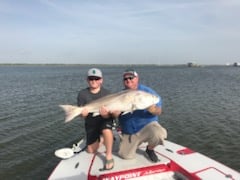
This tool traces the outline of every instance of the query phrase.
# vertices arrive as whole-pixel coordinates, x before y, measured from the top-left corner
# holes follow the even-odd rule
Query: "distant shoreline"
[[[151,66],[168,67],[188,67],[188,65],[186,64],[45,64],[47,63],[39,64],[22,63],[0,63],[0,66]],[[198,67],[215,66],[225,66],[227,65],[217,64],[214,64],[210,65],[202,65]]]
[[[110,67],[115,66],[187,66],[183,64],[179,65],[181,64],[177,65],[179,64],[173,65],[166,65],[150,64],[36,64],[20,63],[12,63],[12,64],[10,63],[6,64],[8,63],[4,63],[0,64],[0,66],[87,66],[85,67],[94,66],[98,66],[103,67],[112,66]]]

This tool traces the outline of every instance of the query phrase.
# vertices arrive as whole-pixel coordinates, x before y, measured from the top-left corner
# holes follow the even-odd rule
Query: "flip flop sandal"
[[[99,169],[99,171],[101,171],[110,170],[114,168],[114,160],[112,159],[108,160],[106,160],[104,167]],[[108,166],[109,164],[113,164],[111,168],[107,168],[107,164]]]

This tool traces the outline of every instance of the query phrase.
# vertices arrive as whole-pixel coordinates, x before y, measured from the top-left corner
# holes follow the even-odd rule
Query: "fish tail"
[[[69,105],[58,105],[64,110],[65,114],[65,122],[69,122],[75,118],[77,116],[81,114],[82,110],[82,108],[80,107]]]

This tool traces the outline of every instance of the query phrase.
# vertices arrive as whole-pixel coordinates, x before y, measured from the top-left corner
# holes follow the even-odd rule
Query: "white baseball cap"
[[[128,69],[124,71],[123,76],[127,75],[131,75],[135,77],[139,76],[138,75],[138,73],[133,69]]]
[[[102,73],[100,69],[96,68],[92,68],[88,70],[88,77],[91,76],[99,77],[102,78]]]

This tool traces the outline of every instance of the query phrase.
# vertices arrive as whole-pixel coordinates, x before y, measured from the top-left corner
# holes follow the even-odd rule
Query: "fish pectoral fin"
[[[121,115],[124,115],[130,112],[128,111],[123,112]]]
[[[101,114],[98,112],[94,112],[92,116],[95,117]]]
[[[130,111],[126,111],[122,112],[121,116],[122,115],[124,115],[128,113],[133,113],[134,110],[136,110],[136,106],[132,104],[132,108],[131,106]]]

